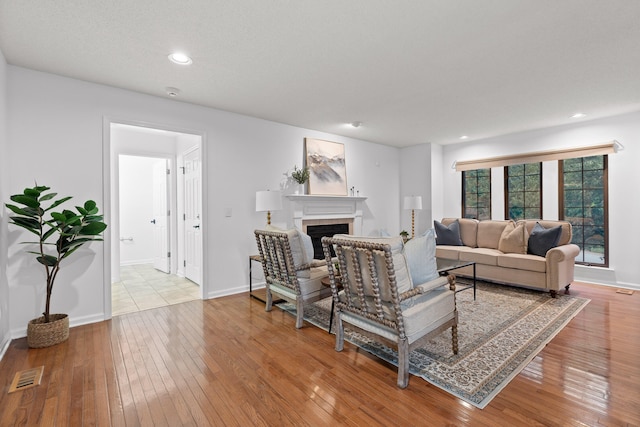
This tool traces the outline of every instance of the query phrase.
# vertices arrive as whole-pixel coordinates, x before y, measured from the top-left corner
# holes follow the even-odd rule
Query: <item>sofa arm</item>
[[[562,287],[566,287],[571,284],[574,278],[574,273],[575,257],[580,253],[580,248],[574,244],[567,244],[553,248],[547,252],[546,257],[547,270],[546,279],[546,284],[548,290],[557,291]]]
[[[573,260],[579,254],[580,250],[578,246],[574,244],[567,244],[552,248],[547,252],[545,257],[548,263],[559,263],[566,260]]]

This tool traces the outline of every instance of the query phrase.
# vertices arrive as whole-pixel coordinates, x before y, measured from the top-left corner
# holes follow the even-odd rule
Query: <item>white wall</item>
[[[637,163],[640,158],[640,145],[638,141],[640,133],[640,112],[584,122],[571,125],[520,133],[482,140],[473,143],[444,146],[444,165],[449,165],[455,160],[460,161],[486,158],[498,156],[600,144],[616,139],[626,148],[618,153],[609,155],[609,242],[610,268],[606,269],[595,267],[576,266],[576,280],[624,286],[640,289],[640,265],[635,247],[640,233],[640,226],[630,218],[640,211],[640,198],[637,190],[640,179],[640,168]],[[445,166],[442,179],[444,191],[444,216],[460,216],[461,186],[461,173]],[[555,162],[546,162],[543,166],[544,182],[543,207],[545,218],[558,219],[557,167]],[[494,219],[504,219],[503,196],[501,171],[493,170],[492,213]]]
[[[125,239],[119,241],[120,251],[120,265],[133,265],[153,262],[155,251],[153,227],[151,221],[154,217],[154,199],[152,189],[154,188],[153,175],[154,167],[159,163],[166,163],[165,159],[146,157],[119,155],[119,175],[120,189],[119,193],[120,237]]]
[[[7,126],[7,65],[3,54],[0,50],[0,200],[2,204],[0,207],[0,360],[10,341],[9,286],[7,276],[7,265],[5,260],[7,259],[8,243],[7,212],[3,204],[8,200],[9,195],[7,178],[8,174],[7,167],[8,169]]]
[[[105,118],[154,124],[205,135],[203,150],[205,199],[203,228],[205,245],[207,280],[203,287],[207,292],[206,297],[215,297],[248,290],[248,255],[257,252],[253,230],[264,223],[264,214],[255,212],[255,192],[260,189],[277,188],[283,183],[283,173],[302,162],[304,137],[311,137],[345,143],[348,185],[358,188],[361,196],[367,196],[363,225],[364,234],[378,228],[397,229],[399,222],[399,150],[391,147],[257,119],[213,109],[57,76],[8,65],[8,101],[10,106],[7,156],[14,160],[8,166],[8,191],[19,191],[35,179],[79,200],[89,198],[101,200],[106,220],[110,220],[111,195],[103,190],[103,146],[103,122]],[[52,299],[54,311],[69,313],[72,325],[102,320],[105,316],[104,278],[110,276],[105,260],[109,260],[110,237],[103,243],[92,243],[80,256],[63,266]],[[34,262],[15,244],[9,247],[8,274],[11,306],[10,324],[13,337],[25,334],[27,321],[43,311],[42,274],[33,271]],[[281,212],[274,212],[274,222],[288,222]],[[224,217],[226,208],[232,208],[232,217]]]
[[[401,229],[406,231],[411,234],[411,210],[404,210],[404,196],[421,196],[423,201],[423,209],[419,210],[415,210],[415,232],[416,236],[421,234],[428,229],[432,228],[431,219],[431,190],[432,186],[431,173],[431,144],[423,144],[419,145],[400,149],[400,193],[401,195],[398,207],[401,212]],[[397,235],[402,230],[387,230],[393,235]]]

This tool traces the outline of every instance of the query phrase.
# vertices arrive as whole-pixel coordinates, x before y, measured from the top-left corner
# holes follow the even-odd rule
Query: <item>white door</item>
[[[198,147],[186,153],[184,157],[184,171],[185,175],[184,180],[185,214],[184,218],[185,234],[185,276],[190,280],[199,285],[202,285],[202,223],[201,221],[202,209],[201,167],[200,148]]]
[[[151,220],[153,227],[154,255],[154,267],[159,270],[166,273],[170,273],[169,233],[169,212],[168,203],[169,199],[168,195],[169,187],[169,169],[168,160],[164,159],[157,162],[153,168],[153,217]]]

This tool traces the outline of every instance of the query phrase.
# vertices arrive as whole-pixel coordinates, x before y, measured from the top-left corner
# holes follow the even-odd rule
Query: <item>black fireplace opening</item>
[[[314,252],[314,259],[324,259],[324,256],[321,239],[326,236],[331,237],[336,234],[349,234],[349,223],[342,223],[340,224],[310,225],[308,225],[306,233],[310,236],[313,244]],[[332,247],[331,249],[331,255],[335,256]]]

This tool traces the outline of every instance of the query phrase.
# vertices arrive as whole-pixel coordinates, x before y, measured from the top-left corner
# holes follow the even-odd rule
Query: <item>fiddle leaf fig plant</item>
[[[50,322],[50,301],[55,280],[60,269],[61,261],[71,255],[86,243],[93,241],[102,241],[100,234],[108,227],[103,221],[103,217],[94,201],[88,200],[81,206],[76,206],[76,211],[65,209],[58,211],[52,210],[71,199],[69,196],[56,199],[57,193],[49,192],[50,187],[36,185],[32,188],[27,188],[20,194],[13,195],[9,199],[16,204],[6,203],[6,207],[14,213],[9,216],[9,222],[25,229],[37,236],[37,241],[21,242],[25,244],[34,244],[38,246],[38,251],[26,251],[35,255],[38,262],[43,265],[46,273],[46,301],[44,315],[45,324]]]

